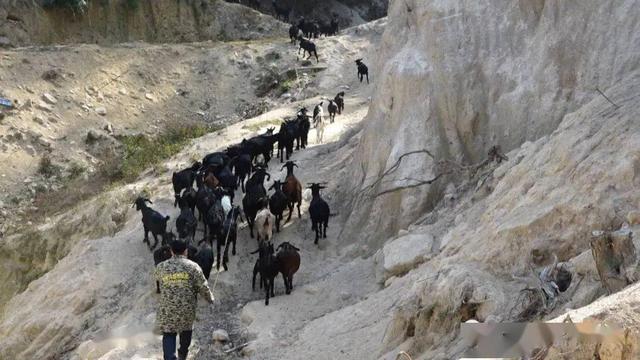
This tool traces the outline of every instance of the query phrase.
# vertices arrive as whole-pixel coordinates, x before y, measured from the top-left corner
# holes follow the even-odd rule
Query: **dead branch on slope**
[[[489,151],[487,157],[484,161],[470,165],[463,165],[451,160],[441,160],[436,163],[436,176],[431,179],[424,179],[406,178],[398,180],[390,180],[393,181],[414,181],[412,184],[394,187],[380,192],[375,195],[376,197],[395,192],[431,184],[444,176],[467,171],[469,178],[474,178],[479,170],[494,162],[499,164],[503,161],[507,161],[508,157],[502,153],[500,145],[495,145]],[[399,167],[404,157],[418,153],[425,153],[433,159],[435,157],[427,150],[419,150],[402,154],[394,164],[390,167],[374,182],[362,191],[371,190],[383,180],[387,176],[395,172]],[[493,169],[483,175],[481,180],[483,184],[493,171]]]

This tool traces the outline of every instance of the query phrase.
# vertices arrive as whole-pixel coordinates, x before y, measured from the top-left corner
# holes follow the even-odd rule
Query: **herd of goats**
[[[260,275],[259,285],[266,293],[265,305],[269,305],[269,296],[274,297],[274,281],[278,274],[282,274],[287,295],[291,293],[293,286],[293,276],[300,267],[299,249],[287,242],[283,242],[275,250],[272,243],[274,226],[279,233],[285,210],[289,210],[286,222],[290,221],[295,207],[301,218],[302,185],[295,175],[296,162],[290,160],[293,150],[306,149],[312,122],[316,130],[317,143],[322,143],[325,127],[324,100],[314,107],[312,116],[307,108],[301,108],[294,118],[283,121],[278,133],[274,133],[276,127],[267,129],[266,133],[247,139],[222,151],[209,154],[189,168],[173,173],[172,180],[175,197],[174,206],[180,207],[180,213],[175,222],[177,235],[166,229],[170,218],[149,207],[152,201],[140,196],[133,205],[141,212],[144,231],[144,241],[153,253],[155,265],[171,257],[169,243],[177,238],[186,241],[188,245],[188,258],[199,264],[208,280],[214,263],[214,242],[216,246],[215,259],[216,268],[228,270],[229,248],[235,257],[238,231],[238,220],[247,222],[251,238],[257,237],[258,249],[251,254],[259,254],[253,270],[252,287],[255,291],[256,276]],[[315,245],[321,238],[325,238],[331,211],[328,204],[321,196],[320,191],[326,187],[322,183],[311,183],[308,187],[313,195],[309,207],[312,229],[315,233]],[[317,37],[317,25],[303,20],[290,30],[292,41],[299,40],[301,48],[317,55],[314,44],[303,37]],[[277,143],[277,153],[283,170],[287,168],[287,174],[283,181],[274,180],[269,188],[265,188],[265,179],[270,182],[271,176],[267,170]],[[328,104],[329,122],[333,124],[336,116],[344,111],[344,92],[339,92]],[[356,62],[361,83],[366,75],[368,83],[368,69],[359,58]],[[233,204],[238,187],[243,194],[242,208]],[[195,243],[196,231],[202,222],[204,236],[199,242]],[[337,22],[333,20],[331,26],[336,28],[331,34],[337,33]],[[161,247],[157,251],[158,237],[162,239]],[[149,233],[154,237],[154,245],[150,244]],[[304,42],[314,45],[311,52],[308,47]]]

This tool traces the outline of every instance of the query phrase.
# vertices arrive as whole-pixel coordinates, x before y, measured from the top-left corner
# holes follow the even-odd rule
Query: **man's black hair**
[[[171,249],[174,254],[179,255],[183,254],[187,248],[187,245],[185,241],[179,240],[173,240],[170,245]]]

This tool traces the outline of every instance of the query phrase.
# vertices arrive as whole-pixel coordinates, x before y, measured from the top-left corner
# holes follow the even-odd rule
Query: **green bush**
[[[107,164],[106,168],[111,170],[109,176],[113,181],[133,182],[145,170],[151,168],[157,168],[158,164],[176,154],[180,151],[188,144],[190,140],[219,129],[196,125],[189,126],[178,126],[170,127],[162,134],[154,138],[142,134],[120,137],[119,139],[123,147],[123,157],[115,157],[111,161],[117,162],[117,164]]]
[[[279,90],[280,94],[278,95],[281,95],[288,92],[294,87],[295,83],[295,81],[293,80],[286,80],[280,84],[280,88]]]
[[[72,180],[77,178],[83,174],[86,170],[84,166],[81,164],[77,162],[73,162],[69,168],[69,170],[68,168],[69,174],[68,178]]]

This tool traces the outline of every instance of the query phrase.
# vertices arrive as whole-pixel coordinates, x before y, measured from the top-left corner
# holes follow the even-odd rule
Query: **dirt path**
[[[257,241],[250,238],[246,224],[243,224],[239,232],[237,257],[231,256],[229,270],[218,275],[212,274],[209,285],[214,286],[216,276],[219,276],[215,291],[218,302],[214,310],[201,307],[202,315],[195,328],[194,355],[193,359],[231,359],[240,354],[230,355],[222,353],[222,348],[214,346],[211,340],[211,333],[217,329],[224,329],[228,331],[233,343],[231,347],[246,343],[255,339],[255,334],[250,334],[241,318],[243,308],[250,303],[256,307],[264,306],[264,291],[251,290],[252,272],[257,256],[249,253],[257,248]],[[283,226],[280,233],[274,235],[274,245],[287,241],[301,249],[302,266],[294,279],[295,291],[304,291],[304,285],[317,281],[337,267],[339,260],[339,249],[335,240],[341,230],[337,221],[332,221],[328,230],[328,238],[320,240],[319,246],[313,244],[314,234],[311,230],[309,216],[307,212],[309,195],[307,191],[302,207],[302,218],[298,217],[295,211],[290,222]],[[311,148],[294,153],[292,159],[300,165],[295,174],[304,185],[326,175],[321,156],[326,147],[339,138],[345,131],[359,123],[366,113],[367,100],[359,97],[348,99],[346,106],[348,111],[329,126],[325,134],[326,145],[315,144],[315,129],[311,131],[309,136]],[[281,276],[278,276],[275,285],[276,298],[272,299],[272,307],[283,307],[287,309],[302,308],[304,304],[296,304],[296,298],[284,295],[284,288]],[[283,180],[287,172],[282,170],[279,161],[275,159],[270,165],[271,178]],[[243,195],[239,190],[235,196],[239,202]],[[297,329],[286,327],[289,333]],[[287,112],[294,109],[287,107]],[[272,185],[272,180],[266,186]]]

